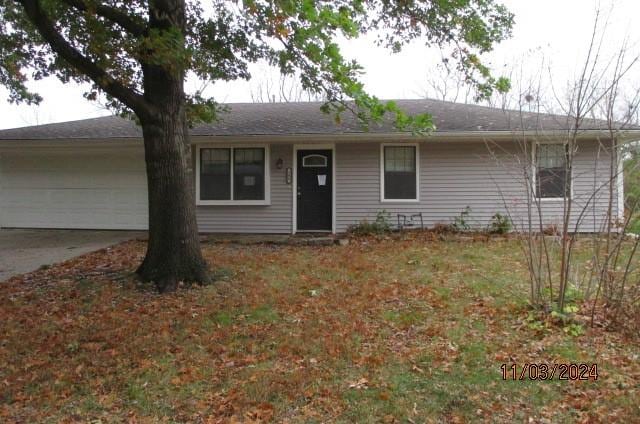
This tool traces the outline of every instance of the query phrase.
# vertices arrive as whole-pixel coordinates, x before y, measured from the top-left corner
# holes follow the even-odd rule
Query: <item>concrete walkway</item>
[[[4,229],[0,229],[0,282],[4,281],[13,276],[35,270],[42,266],[64,261],[80,255],[119,243],[123,241],[135,238],[146,238],[146,232],[128,231],[67,230]]]

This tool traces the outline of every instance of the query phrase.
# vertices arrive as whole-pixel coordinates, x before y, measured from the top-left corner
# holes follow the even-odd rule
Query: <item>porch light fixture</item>
[[[278,169],[282,169],[283,167],[283,160],[282,158],[278,158],[278,160],[276,162],[276,168]]]

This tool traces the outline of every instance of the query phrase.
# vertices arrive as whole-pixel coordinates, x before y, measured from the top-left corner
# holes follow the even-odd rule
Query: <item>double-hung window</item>
[[[264,147],[202,147],[198,148],[197,185],[198,204],[206,205],[225,204],[268,204],[269,200],[268,165],[268,149]]]
[[[535,150],[536,178],[536,197],[543,199],[549,199],[570,197],[571,192],[570,174],[568,176],[567,161],[567,148],[566,144],[560,143],[542,143],[537,145]]]
[[[381,195],[381,201],[418,201],[419,182],[418,147],[416,144],[408,145],[383,145],[381,149],[381,180],[382,184]]]

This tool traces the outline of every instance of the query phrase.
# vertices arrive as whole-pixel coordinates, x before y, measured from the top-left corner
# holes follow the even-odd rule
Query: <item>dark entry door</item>
[[[297,155],[297,231],[332,231],[332,150],[298,150]]]

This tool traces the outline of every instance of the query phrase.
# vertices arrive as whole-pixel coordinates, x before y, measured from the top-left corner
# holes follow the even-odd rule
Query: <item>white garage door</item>
[[[148,224],[146,179],[142,149],[121,147],[112,149],[74,148],[25,149],[19,152],[0,152],[0,226],[11,228],[138,229],[146,229]]]

